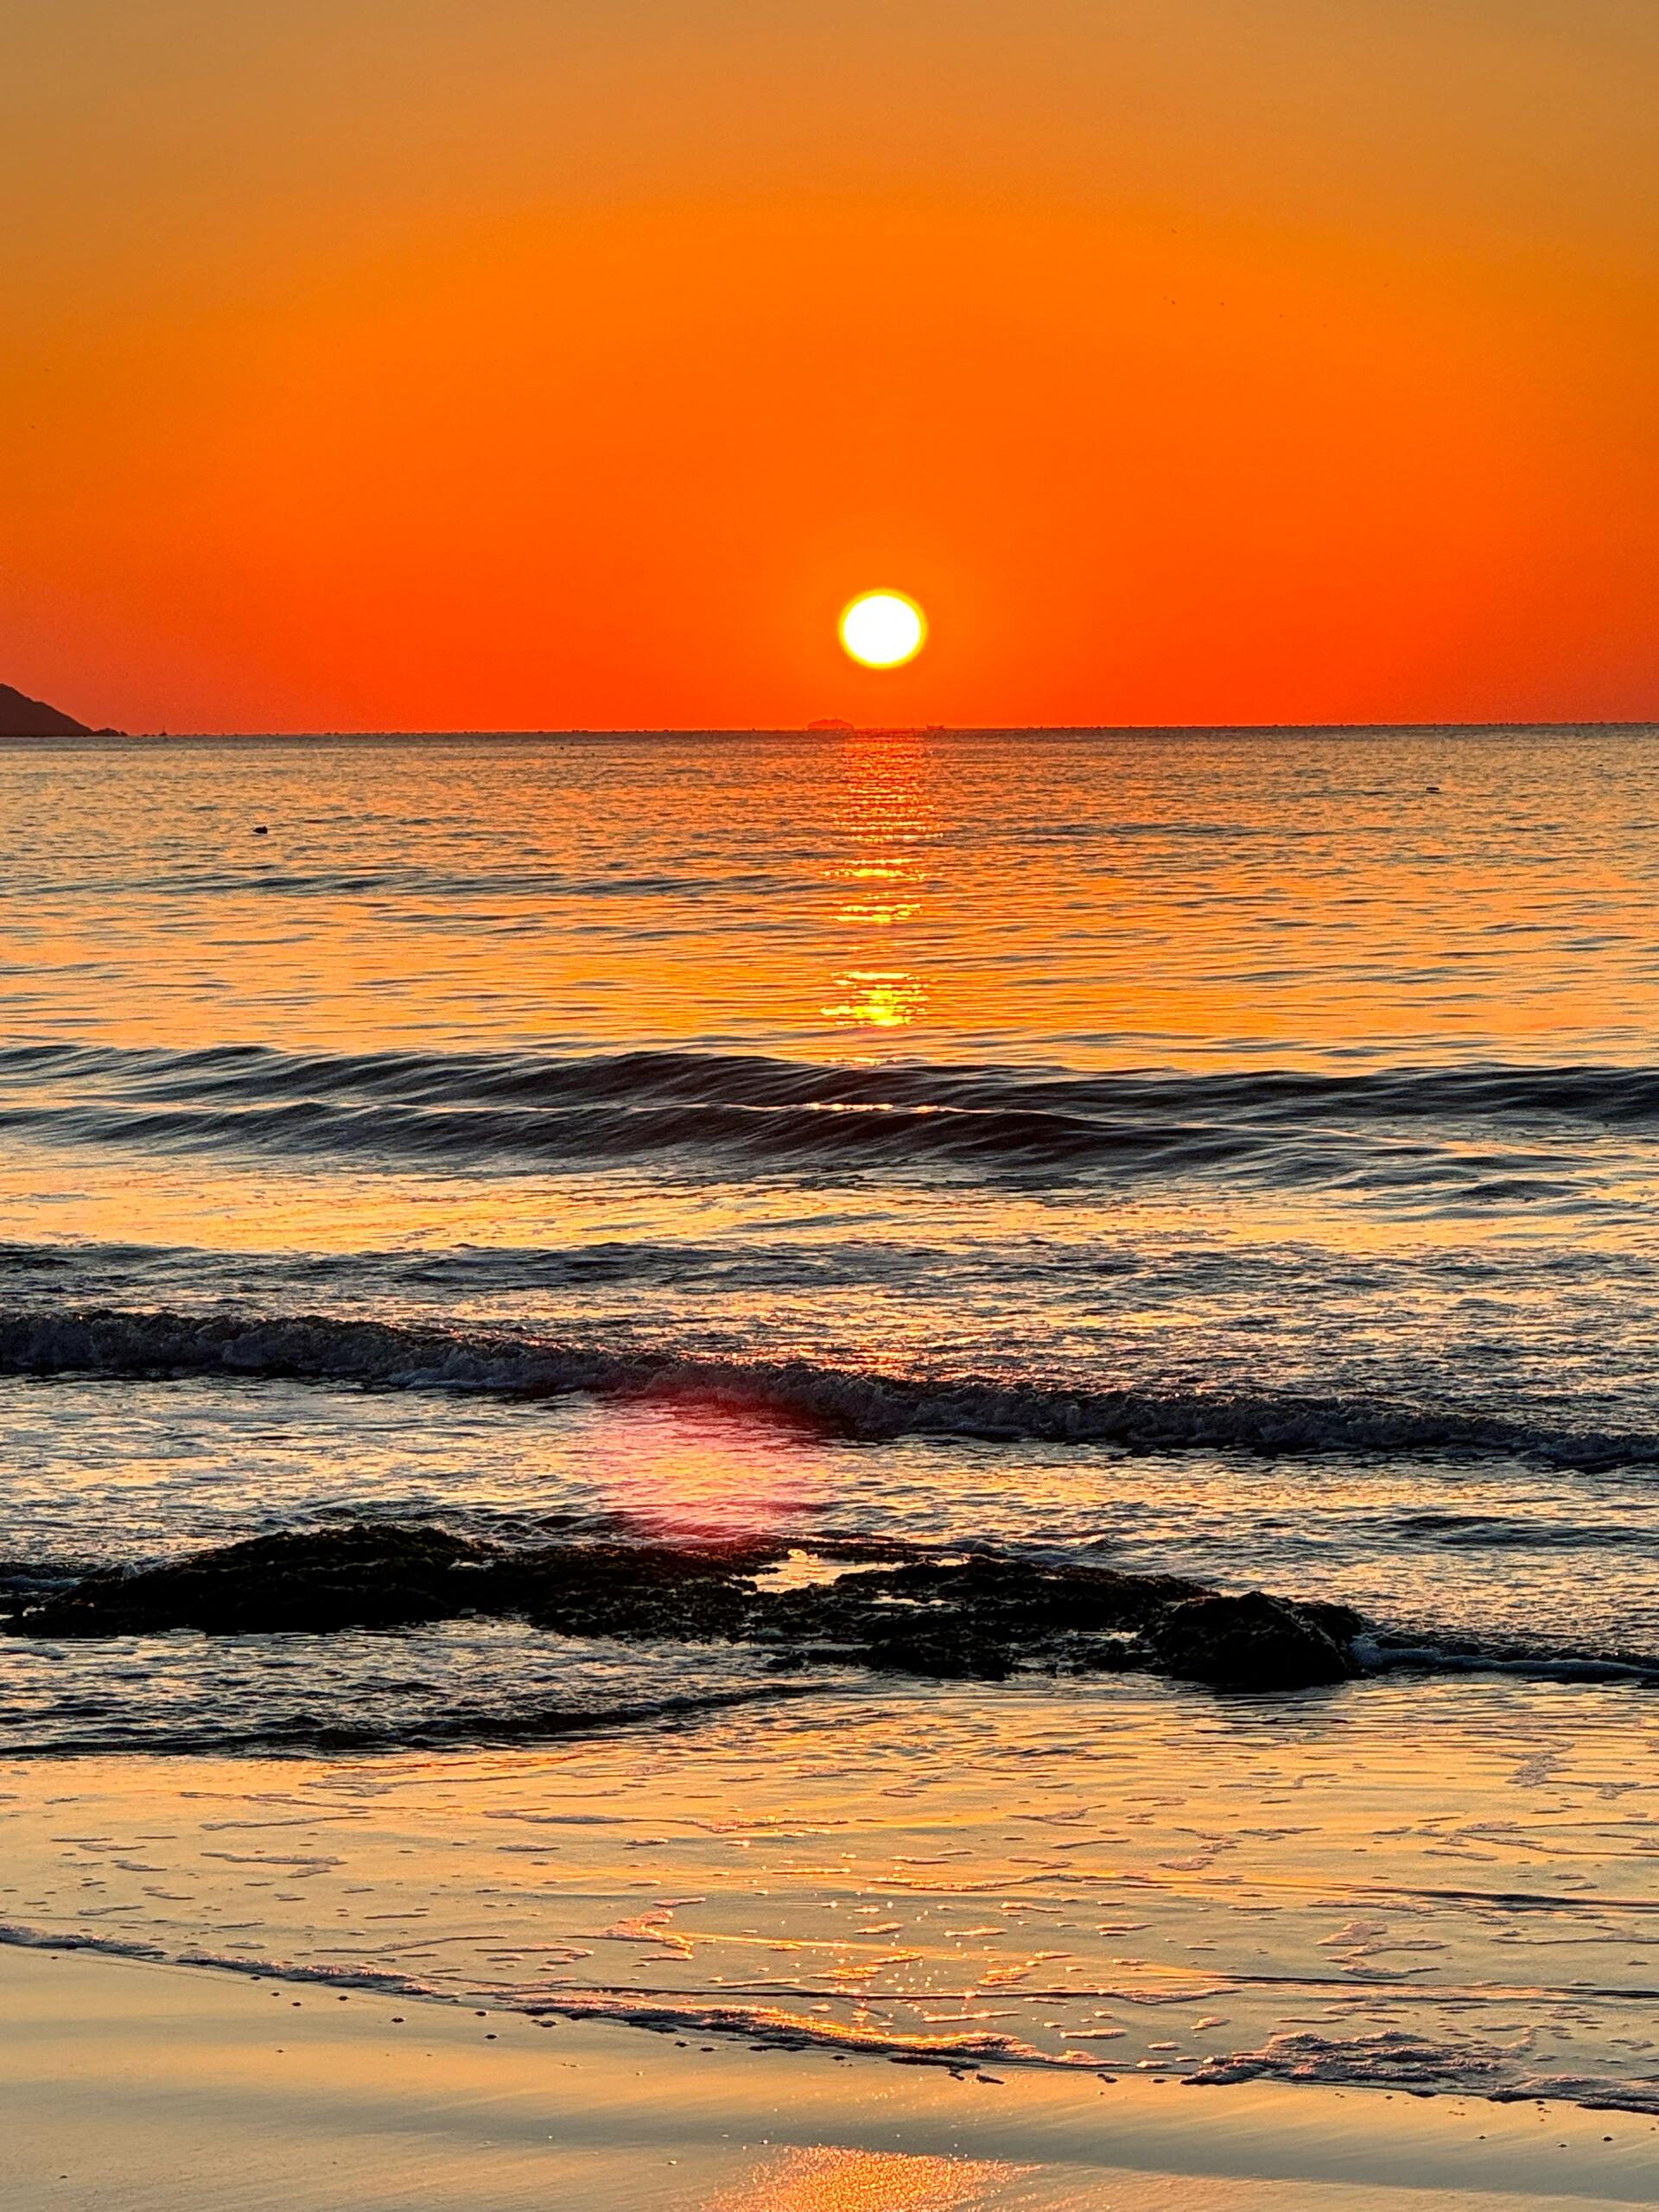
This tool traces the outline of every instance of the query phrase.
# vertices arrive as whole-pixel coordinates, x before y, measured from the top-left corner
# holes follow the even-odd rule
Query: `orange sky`
[[[792,725],[816,715],[960,723],[1633,717],[1658,715],[1659,8],[1650,0],[10,0],[0,17],[0,178],[9,219],[0,273],[0,676],[88,718],[142,730]],[[861,671],[838,651],[835,618],[851,593],[880,584],[911,591],[929,611],[930,646],[903,671]]]

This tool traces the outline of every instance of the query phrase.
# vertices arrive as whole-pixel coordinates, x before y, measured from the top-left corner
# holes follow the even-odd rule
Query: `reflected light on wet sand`
[[[1017,2175],[1019,2170],[1004,2164],[934,2156],[909,2155],[828,2147],[793,2150],[766,2164],[753,2177],[713,2200],[709,2212],[952,2212],[982,2204]]]

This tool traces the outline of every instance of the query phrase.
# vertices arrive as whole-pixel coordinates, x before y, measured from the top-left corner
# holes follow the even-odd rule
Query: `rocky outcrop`
[[[1020,1667],[1056,1673],[1147,1669],[1230,1690],[1286,1690],[1340,1680],[1356,1671],[1348,1646],[1362,1623],[1342,1607],[1299,1605],[1258,1592],[1225,1597],[1179,1578],[1089,1567],[1049,1566],[992,1554],[946,1558],[880,1548],[878,1565],[854,1545],[823,1558],[821,1577],[798,1587],[768,1587],[767,1571],[786,1556],[783,1545],[744,1541],[694,1546],[580,1541],[514,1548],[431,1528],[359,1523],[263,1536],[139,1571],[96,1571],[48,1592],[23,1582],[14,1589],[7,1630],[30,1638],[130,1637],[189,1628],[215,1635],[374,1629],[461,1617],[514,1617],[561,1636],[671,1642],[746,1643],[766,1650],[782,1670],[849,1664],[922,1677],[1000,1680]]]
[[[68,1638],[149,1635],[188,1627],[213,1634],[328,1631],[343,1628],[398,1625],[453,1616],[465,1608],[463,1574],[494,1557],[490,1548],[433,1528],[355,1526],[284,1533],[213,1549],[144,1571],[95,1573],[26,1610],[12,1625],[25,1633]]]
[[[1358,1672],[1351,1653],[1351,1640],[1362,1625],[1359,1617],[1339,1606],[1300,1606],[1257,1591],[1235,1596],[1212,1593],[1193,1597],[1166,1610],[1152,1626],[1149,1641],[1161,1669],[1178,1679],[1198,1681],[1229,1691],[1273,1691],[1300,1688],[1341,1681]]]
[[[87,727],[41,702],[31,698],[10,686],[0,683],[0,737],[65,736],[94,734]]]
[[[335,1631],[474,1616],[518,1615],[563,1634],[696,1637],[741,1630],[746,1616],[735,1599],[752,1586],[742,1573],[776,1556],[741,1546],[691,1550],[648,1545],[563,1544],[517,1551],[428,1527],[356,1523],[258,1537],[143,1570],[94,1573],[39,1601],[26,1600],[6,1626],[27,1636],[73,1638],[147,1635],[189,1627],[211,1634]]]

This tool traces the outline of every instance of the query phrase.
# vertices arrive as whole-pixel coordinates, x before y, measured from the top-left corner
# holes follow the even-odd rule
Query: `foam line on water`
[[[1382,1397],[1319,1396],[1291,1391],[1075,1387],[1058,1382],[973,1376],[921,1377],[855,1370],[811,1361],[747,1361],[561,1341],[531,1332],[462,1327],[440,1328],[334,1316],[39,1306],[0,1307],[0,1374],[281,1378],[391,1390],[448,1390],[536,1399],[569,1395],[686,1397],[796,1419],[834,1436],[872,1441],[910,1436],[1116,1445],[1132,1451],[1217,1450],[1287,1458],[1338,1453],[1522,1457],[1580,1471],[1659,1463],[1659,1433],[1616,1432],[1394,1402]]]
[[[1101,2057],[1090,2052],[1047,2052],[1018,2037],[994,2031],[927,2035],[805,2014],[779,2005],[601,1989],[532,1996],[483,1987],[458,1997],[409,1975],[362,1966],[308,1966],[276,1958],[237,1956],[193,1947],[169,1949],[161,1942],[0,1923],[0,1947],[68,1952],[176,1966],[330,1989],[456,2005],[472,1997],[540,2021],[587,2020],[683,2036],[695,2034],[736,2039],[766,2049],[829,2051],[972,2072],[989,2065],[1116,2078]],[[1528,2067],[1529,2039],[1522,2035],[1501,2042],[1472,2038],[1445,2046],[1419,2033],[1395,2030],[1353,2036],[1300,2029],[1270,2037],[1256,2049],[1185,2063],[1142,2063],[1135,2071],[1201,2088],[1266,2080],[1405,2092],[1418,2095],[1478,2095],[1496,2103],[1550,2101],[1604,2111],[1659,2115],[1659,2080],[1541,2072]]]

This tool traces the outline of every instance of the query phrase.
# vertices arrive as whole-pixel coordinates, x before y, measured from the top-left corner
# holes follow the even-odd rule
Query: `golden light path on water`
[[[933,755],[926,739],[911,731],[858,733],[845,740],[836,783],[839,850],[825,867],[828,880],[845,890],[836,906],[836,920],[849,932],[847,963],[833,977],[836,995],[823,1005],[823,1015],[832,1023],[880,1032],[909,1029],[929,1014],[931,990],[928,976],[900,961],[925,938],[924,897],[930,877],[928,852],[939,830],[932,795]]]

